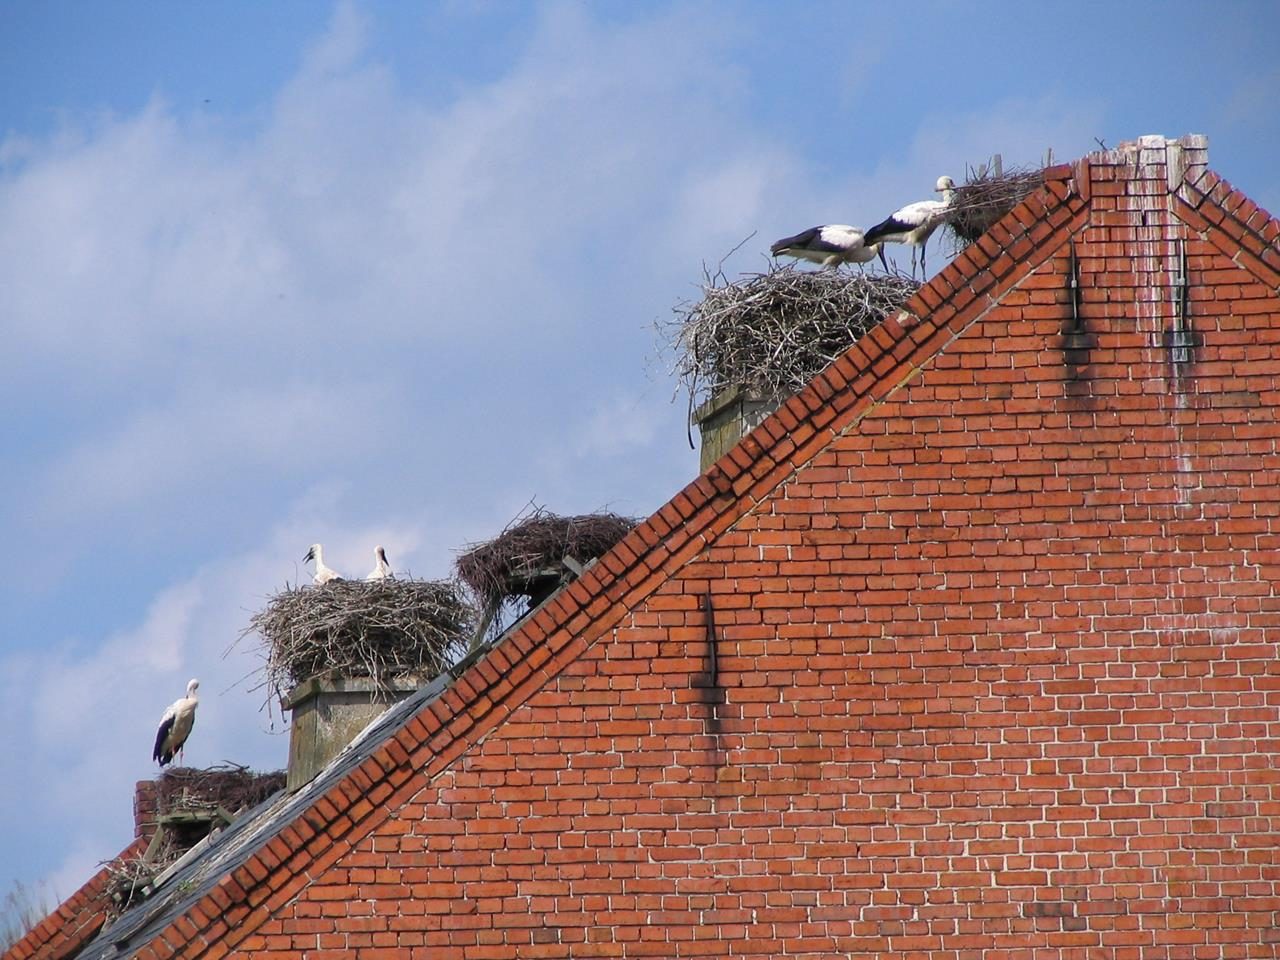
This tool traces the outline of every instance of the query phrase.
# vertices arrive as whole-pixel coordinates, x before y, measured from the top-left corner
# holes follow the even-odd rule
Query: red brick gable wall
[[[1280,281],[1268,273],[1272,220],[1235,246],[1207,227],[1231,198],[1212,178],[1171,201],[1162,168],[1106,157],[1080,168],[1089,221],[1074,232],[1084,328],[1073,325],[1067,282],[1071,248],[1064,242],[888,397],[866,408],[817,454],[576,660],[348,851],[309,875],[299,893],[236,947],[243,954],[389,957],[422,947],[441,957],[979,957],[1274,957],[1280,954],[1280,562],[1280,422]],[[1190,275],[1191,357],[1179,361],[1168,333],[1177,313],[1178,241],[1184,241]],[[714,687],[703,595],[710,589],[718,636]]]

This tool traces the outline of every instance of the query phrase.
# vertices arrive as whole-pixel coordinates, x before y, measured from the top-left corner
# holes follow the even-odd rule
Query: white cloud
[[[216,389],[192,391],[165,404],[140,411],[118,428],[96,435],[55,462],[40,482],[46,523],[78,523],[97,511],[142,507],[149,510],[166,497],[209,498],[236,484],[241,474],[300,464],[322,472],[325,459],[320,450],[330,451],[330,462],[361,458],[375,442],[366,427],[392,399],[381,384],[325,385],[303,382],[268,388],[246,388],[226,395]]]
[[[713,271],[719,258],[740,245],[746,257],[757,261],[747,265],[751,269],[765,269],[763,257],[774,237],[761,236],[757,231],[763,217],[772,212],[769,208],[778,184],[804,178],[803,168],[783,151],[762,149],[714,166],[697,170],[685,181],[678,203],[673,206],[667,247],[682,260],[691,263],[705,262]]]
[[[608,369],[643,369],[651,338],[646,326],[674,265],[736,242],[750,229],[764,184],[785,159],[742,138],[729,111],[741,78],[707,53],[695,22],[675,13],[608,32],[573,7],[550,7],[526,51],[505,76],[432,109],[401,94],[388,70],[363,55],[361,15],[345,4],[255,128],[180,114],[158,99],[134,116],[105,118],[35,149],[23,147],[0,178],[0,333],[12,347],[0,360],[0,397],[23,403],[28,417],[70,421],[74,429],[42,435],[37,452],[8,478],[16,516],[14,557],[38,555],[41,580],[75,575],[77,556],[143,535],[193,540],[205,531],[183,519],[197,503],[203,517],[224,516],[249,479],[296,493],[299,479],[357,475],[366,463],[393,488],[404,489],[431,449],[464,468],[487,469],[476,455],[531,396],[553,409],[570,386],[579,403],[616,379]],[[548,418],[540,431],[517,430],[510,455],[528,454],[558,430]],[[232,512],[225,520],[243,539],[259,517]],[[652,50],[661,44],[672,62],[653,71]],[[573,353],[607,351],[584,369]],[[17,576],[29,560],[0,560]]]
[[[611,457],[634,455],[653,441],[659,421],[651,404],[634,395],[620,395],[598,403],[586,422],[576,443],[578,457],[602,456]]]

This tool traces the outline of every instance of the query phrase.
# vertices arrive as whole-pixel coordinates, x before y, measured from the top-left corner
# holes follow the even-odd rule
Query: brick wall
[[[134,811],[135,837],[150,839],[155,832],[159,824],[158,795],[158,782],[153,780],[143,780],[135,783]]]
[[[419,947],[438,957],[848,957],[1015,960],[1049,957],[1246,958],[1280,956],[1280,457],[1280,277],[1265,273],[1275,233],[1229,245],[1185,224],[1211,222],[1223,193],[1189,141],[1180,153],[1148,140],[1075,167],[1073,188],[1089,209],[1073,234],[1080,307],[1071,311],[1071,245],[1014,244],[1001,255],[1038,262],[890,395],[849,419],[830,442],[563,671],[542,675],[539,691],[354,845],[310,870],[298,894],[237,947],[242,955],[394,957]],[[1179,281],[1184,248],[1189,280],[1183,322]],[[708,590],[717,628],[713,663],[706,611]]]

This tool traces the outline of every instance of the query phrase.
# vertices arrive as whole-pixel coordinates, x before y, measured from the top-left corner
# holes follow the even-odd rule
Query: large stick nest
[[[180,767],[167,770],[157,781],[157,808],[160,815],[178,812],[213,811],[220,807],[233,814],[244,808],[253,806],[285,787],[286,775],[284,771],[255,773],[246,767],[235,765],[224,765],[205,769]]]
[[[103,864],[109,876],[107,891],[109,917],[114,917],[128,909],[140,896],[144,888],[209,832],[220,812],[233,815],[245,808],[256,805],[285,787],[286,775],[284,771],[256,773],[240,765],[223,765],[205,769],[180,767],[167,770],[157,779],[157,815],[196,814],[198,819],[187,824],[162,820],[155,838],[143,857],[116,859]]]
[[[474,546],[455,561],[458,575],[473,591],[483,607],[488,607],[510,598],[527,595],[530,585],[551,571],[559,573],[566,557],[582,565],[606,553],[636,525],[637,520],[608,513],[573,516],[560,516],[538,507],[533,512],[518,516],[497,538]]]
[[[1018,169],[1002,172],[985,164],[967,176],[965,184],[956,188],[955,195],[948,217],[948,223],[956,242],[956,248],[961,249],[976,240],[1025,198],[1043,184],[1043,171],[1039,169]]]
[[[279,698],[298,684],[316,675],[367,676],[380,685],[399,677],[430,678],[445,670],[474,627],[476,613],[453,582],[387,578],[375,581],[336,580],[320,586],[288,587],[271,599],[265,609],[253,615],[242,637],[255,632],[264,640],[266,664],[264,684]]]
[[[784,266],[729,282],[720,274],[705,276],[701,300],[678,303],[664,333],[675,356],[673,371],[695,403],[704,401],[722,389],[737,386],[770,399],[782,399],[796,392],[867,332],[904,304],[920,284],[902,275],[823,270],[810,271]]]

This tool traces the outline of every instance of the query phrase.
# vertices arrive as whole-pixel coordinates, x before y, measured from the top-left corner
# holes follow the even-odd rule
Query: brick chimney
[[[1170,192],[1176,192],[1184,183],[1196,181],[1208,167],[1208,136],[1201,134],[1188,134],[1175,140],[1165,140],[1167,182]]]
[[[149,838],[155,834],[159,822],[158,799],[158,786],[155,780],[142,780],[135,783],[134,813],[135,825],[135,838]]]
[[[1105,164],[1126,163],[1149,168],[1164,168],[1165,185],[1169,194],[1176,193],[1183,184],[1196,181],[1208,166],[1208,136],[1201,134],[1188,134],[1176,139],[1167,138],[1162,135],[1145,135],[1134,141],[1125,141],[1113,149],[1086,159],[1092,162],[1101,162]]]
[[[293,791],[309,782],[376,717],[417,689],[416,683],[410,679],[378,684],[369,677],[314,677],[296,686],[282,701],[282,710],[292,713],[286,789]]]

